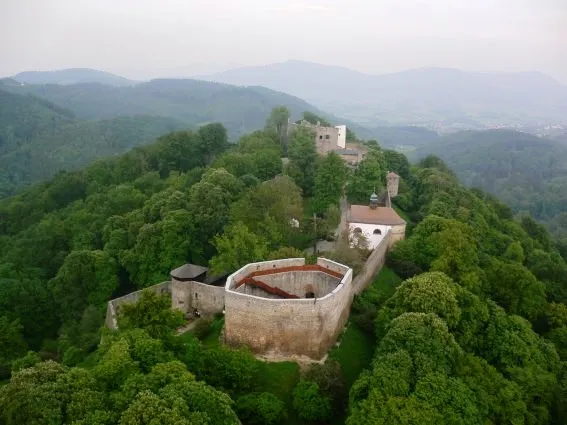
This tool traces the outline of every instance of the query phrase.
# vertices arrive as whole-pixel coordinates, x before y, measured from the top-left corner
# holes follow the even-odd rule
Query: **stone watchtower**
[[[395,198],[398,194],[399,180],[400,178],[396,173],[392,172],[388,172],[387,177],[387,186],[388,192],[391,198]]]

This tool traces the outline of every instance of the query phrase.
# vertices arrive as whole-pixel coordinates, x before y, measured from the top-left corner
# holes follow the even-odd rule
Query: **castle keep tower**
[[[399,181],[400,178],[396,173],[392,172],[388,172],[387,177],[387,186],[388,192],[391,198],[393,198],[397,196],[398,195],[398,191]]]

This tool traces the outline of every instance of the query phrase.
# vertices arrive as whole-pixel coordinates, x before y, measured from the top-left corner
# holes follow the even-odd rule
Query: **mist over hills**
[[[443,130],[464,128],[475,129],[503,126],[519,127],[547,122],[563,122],[567,120],[567,87],[550,77],[539,72],[511,73],[477,73],[441,68],[424,68],[383,75],[368,75],[342,67],[324,65],[300,61],[289,61],[264,66],[239,68],[198,78],[238,85],[259,85],[298,96],[329,112],[369,126],[386,125],[422,125]]]
[[[66,85],[86,83],[97,83],[120,87],[121,86],[129,86],[138,83],[121,76],[98,70],[86,68],[73,68],[53,71],[28,71],[19,73],[11,78],[19,83],[32,84],[51,84]]]

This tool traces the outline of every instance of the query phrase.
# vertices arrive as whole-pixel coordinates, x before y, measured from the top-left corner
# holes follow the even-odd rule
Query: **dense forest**
[[[220,121],[227,129],[230,138],[234,138],[263,127],[265,118],[274,106],[285,105],[295,117],[305,110],[315,110],[315,108],[299,98],[260,87],[239,87],[187,79],[158,79],[130,86],[118,87],[93,83],[62,85],[4,84],[3,89],[18,94],[32,94],[74,112],[78,119],[95,120],[110,119],[123,116],[145,115],[167,117],[181,121],[188,125],[198,125]]]
[[[528,216],[516,221],[511,210],[492,195],[463,187],[450,169],[437,157],[428,157],[411,168],[405,155],[374,145],[358,169],[350,172],[334,153],[318,159],[312,134],[301,128],[282,144],[278,131],[282,116],[272,113],[264,129],[241,137],[236,145],[229,145],[226,129],[216,122],[193,131],[173,132],[121,156],[99,161],[80,171],[66,172],[0,202],[0,373],[6,384],[0,387],[0,424],[184,425],[345,423],[349,425],[392,424],[567,424],[567,265],[546,229]],[[250,261],[299,255],[316,240],[324,237],[338,224],[340,194],[345,186],[349,199],[363,203],[369,189],[380,190],[389,169],[403,177],[395,206],[409,221],[407,238],[390,252],[385,270],[368,289],[355,299],[349,325],[338,350],[334,350],[325,363],[300,370],[295,363],[264,363],[245,350],[223,347],[218,338],[223,318],[204,323],[193,332],[177,337],[175,330],[184,320],[169,309],[170,301],[148,293],[138,303],[120,312],[120,332],[101,329],[107,300],[167,279],[169,270],[186,262],[211,266],[216,273],[229,272]],[[358,269],[363,251],[340,246],[329,255]],[[289,162],[282,167],[281,153],[286,150]],[[300,227],[289,226],[290,217],[299,219]]]
[[[99,121],[88,121],[76,119],[72,112],[33,96],[21,96],[0,90],[0,198],[14,193],[29,184],[47,179],[61,170],[71,170],[81,168],[100,158],[123,153],[134,147],[148,143],[160,135],[187,127],[183,122],[169,118],[148,116],[121,117]]]
[[[550,224],[550,230],[559,237],[564,231],[559,230],[561,220],[558,216],[567,211],[567,144],[560,141],[551,140],[509,130],[492,130],[480,132],[467,131],[448,135],[412,153],[412,158],[419,158],[431,153],[439,156],[455,171],[460,180],[469,187],[477,187],[494,194],[517,213],[528,213],[539,221]]]
[[[242,88],[191,80],[161,80],[119,87],[92,83],[61,85],[22,85],[13,80],[0,80],[0,198],[13,194],[24,187],[51,177],[58,171],[69,171],[87,166],[97,159],[121,154],[136,146],[142,146],[171,131],[194,128],[211,122],[222,121],[228,130],[229,138],[236,140],[240,134],[263,128],[265,118],[276,105],[285,104],[297,118],[302,111],[314,109],[300,99],[258,87]]]

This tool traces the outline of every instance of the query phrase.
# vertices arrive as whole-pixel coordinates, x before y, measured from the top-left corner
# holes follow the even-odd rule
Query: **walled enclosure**
[[[341,264],[321,258],[316,261],[320,271],[314,273],[313,266],[305,266],[304,258],[297,258],[248,264],[230,276],[227,281],[225,295],[225,325],[224,334],[225,342],[233,346],[246,345],[259,354],[273,353],[284,356],[304,355],[314,359],[321,359],[335,342],[347,322],[353,295],[352,286],[352,269]],[[241,289],[243,280],[251,276],[267,284],[277,285],[282,283],[286,298],[274,298],[269,295],[257,296],[261,293],[255,289]],[[321,298],[304,298],[309,292],[322,295]],[[305,271],[299,270],[304,267],[313,269]]]

